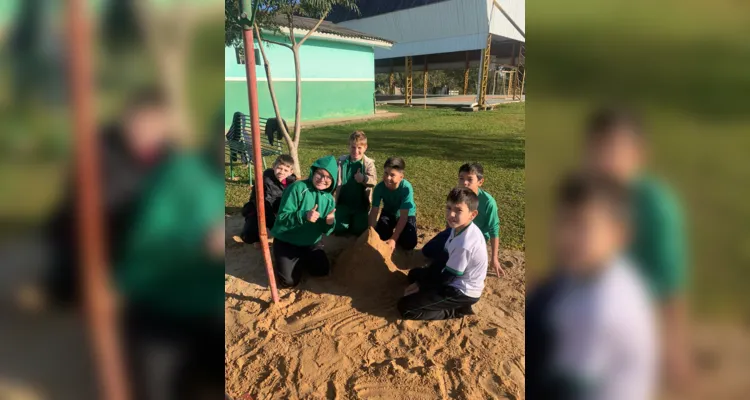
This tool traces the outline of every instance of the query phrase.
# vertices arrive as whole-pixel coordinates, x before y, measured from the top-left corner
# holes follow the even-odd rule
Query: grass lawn
[[[527,13],[534,25],[534,84],[529,86],[531,102],[528,124],[527,161],[527,244],[527,275],[535,274],[547,266],[547,237],[551,195],[558,174],[577,162],[583,118],[593,107],[613,100],[630,104],[643,112],[653,169],[676,192],[685,214],[689,244],[690,298],[698,313],[705,316],[720,316],[745,322],[750,321],[750,201],[750,165],[747,161],[750,148],[750,115],[747,111],[750,76],[747,72],[750,55],[747,38],[750,34],[750,2],[716,2],[707,7],[700,3],[672,2],[604,2],[581,0],[574,2],[529,2]],[[695,48],[711,49],[710,66],[696,61]]]
[[[327,155],[338,156],[347,153],[348,136],[354,129],[362,129],[368,136],[368,156],[375,159],[379,175],[386,157],[401,156],[406,160],[406,178],[414,187],[417,206],[417,222],[420,228],[439,229],[444,228],[444,200],[448,192],[456,183],[458,169],[463,163],[475,161],[481,163],[486,171],[484,189],[494,196],[498,204],[500,221],[500,239],[502,248],[524,249],[525,168],[525,104],[511,104],[490,112],[468,113],[444,109],[409,109],[398,107],[386,107],[389,111],[403,114],[397,118],[307,129],[302,132],[300,153],[303,175],[307,176],[309,165],[317,158]],[[249,197],[249,186],[247,182],[247,170],[242,170],[240,183],[226,182],[226,205],[230,212],[242,207]],[[270,165],[274,160],[265,160]]]

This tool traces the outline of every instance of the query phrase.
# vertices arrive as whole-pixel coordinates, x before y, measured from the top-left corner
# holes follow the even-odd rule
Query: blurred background
[[[0,189],[0,399],[85,399],[102,397],[92,356],[92,336],[86,332],[78,290],[78,269],[75,163],[76,132],[73,126],[69,64],[73,47],[68,39],[67,0],[2,0],[0,8]],[[170,213],[150,206],[174,195],[152,190],[157,180],[170,179],[183,197],[192,198],[180,212],[191,212],[202,204],[211,212],[211,223],[220,224],[223,232],[223,175],[212,175],[215,160],[216,172],[222,172],[223,140],[223,2],[215,0],[82,0],[87,10],[72,23],[91,23],[94,98],[92,111],[95,117],[100,182],[103,192],[101,210],[88,210],[102,215],[106,226],[102,239],[106,249],[105,267],[115,276],[117,267],[127,271],[148,245],[129,242],[127,231],[135,221],[157,220]],[[122,292],[112,291],[124,321],[121,328],[126,341],[141,334],[124,333],[129,326],[138,325],[141,333],[154,328]],[[213,349],[220,361],[213,364],[223,385],[221,346],[223,339],[223,305],[213,327],[222,332]],[[204,283],[224,301],[219,291],[222,268],[216,267],[210,275],[218,280]],[[219,195],[211,197],[195,175],[207,176]],[[166,230],[150,237],[151,243],[179,239]],[[211,229],[196,225],[197,240],[210,242]],[[186,162],[196,167],[173,167],[187,159],[205,155],[206,164]],[[192,174],[196,186],[184,191],[188,178],[183,175]],[[164,277],[179,270],[164,270]],[[111,282],[112,289],[122,282]]]
[[[578,0],[563,2],[545,0],[528,2],[527,13],[530,75],[528,81],[526,191],[526,236],[529,282],[542,275],[549,265],[548,231],[553,189],[561,174],[580,164],[585,118],[596,108],[610,103],[625,104],[643,115],[654,173],[663,179],[678,197],[688,225],[690,283],[689,298],[693,323],[691,356],[700,368],[695,381],[714,386],[702,398],[748,398],[750,388],[743,382],[741,370],[747,370],[750,338],[750,228],[749,184],[750,114],[746,109],[750,95],[750,2],[728,0],[710,2],[686,1],[612,1]]]

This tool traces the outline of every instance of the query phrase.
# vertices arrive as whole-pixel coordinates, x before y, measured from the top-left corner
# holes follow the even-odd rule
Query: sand
[[[524,348],[525,266],[522,252],[506,252],[502,254],[507,276],[500,278],[490,271],[482,299],[474,307],[476,315],[448,321],[426,322],[400,320],[394,306],[407,285],[405,269],[423,265],[426,261],[419,252],[390,254],[388,246],[371,233],[359,238],[325,238],[325,249],[333,263],[331,276],[322,278],[305,278],[298,288],[280,290],[281,304],[272,306],[260,252],[251,246],[233,242],[231,237],[242,229],[241,217],[229,217],[227,221],[226,298],[226,367],[227,393],[237,399],[249,394],[254,400],[275,399],[518,399],[523,399],[524,383]],[[421,234],[420,242],[428,240],[435,232]]]

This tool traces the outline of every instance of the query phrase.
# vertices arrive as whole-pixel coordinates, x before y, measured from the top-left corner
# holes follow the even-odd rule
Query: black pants
[[[243,208],[243,216],[245,216],[245,220],[242,232],[240,236],[243,241],[249,244],[256,243],[260,241],[258,225],[258,217],[257,210],[254,204],[248,202]],[[265,219],[267,231],[269,231],[273,228],[275,221],[275,216],[272,211],[267,208],[265,210],[266,219]]]
[[[422,251],[424,256],[438,263],[447,263],[448,259],[448,255],[444,248],[446,243],[450,236],[451,228],[446,228],[445,230],[439,233],[423,246]]]
[[[330,264],[324,251],[322,243],[318,243],[312,246],[297,246],[280,240],[276,238],[273,245],[274,266],[276,281],[280,287],[293,287],[299,284],[304,271],[306,271],[312,276],[324,276],[328,274],[330,269]]]
[[[408,279],[410,283],[416,283],[420,286],[418,292],[404,297],[399,300],[397,307],[403,319],[416,320],[440,320],[458,318],[471,313],[470,306],[480,299],[467,296],[455,288],[441,284],[440,279],[441,272],[445,264],[433,263],[429,267],[413,269],[409,272]]]
[[[405,250],[413,250],[417,244],[417,237],[416,216],[409,216],[406,225],[402,231],[397,241],[397,245]],[[399,217],[394,217],[380,213],[381,215],[376,225],[375,230],[379,235],[380,239],[384,241],[389,240],[392,236],[398,221]]]
[[[222,352],[224,340],[224,325],[220,315],[215,318],[195,318],[177,317],[167,313],[155,313],[146,306],[128,308],[124,316],[124,324],[129,373],[132,384],[134,399],[157,400],[210,399],[204,393],[215,393],[222,390],[225,382],[224,373],[221,367],[224,363]]]

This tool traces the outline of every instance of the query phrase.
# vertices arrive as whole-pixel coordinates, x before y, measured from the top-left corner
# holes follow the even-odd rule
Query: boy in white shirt
[[[542,286],[531,292],[526,309],[526,399],[531,400],[647,400],[653,398],[655,390],[657,359],[657,334],[647,286],[631,262],[622,256],[629,239],[629,198],[627,188],[608,178],[591,175],[574,175],[567,178],[559,189],[552,234],[554,273]]]
[[[405,295],[398,303],[398,309],[403,319],[420,320],[439,320],[462,317],[473,313],[471,305],[478,301],[482,293],[487,271],[488,259],[484,236],[481,230],[472,222],[477,215],[479,200],[476,194],[468,188],[453,188],[447,197],[446,212],[447,225],[451,228],[450,235],[445,245],[448,258],[447,262],[435,261],[427,267],[414,269],[409,272],[408,278],[411,284],[405,291]]]

